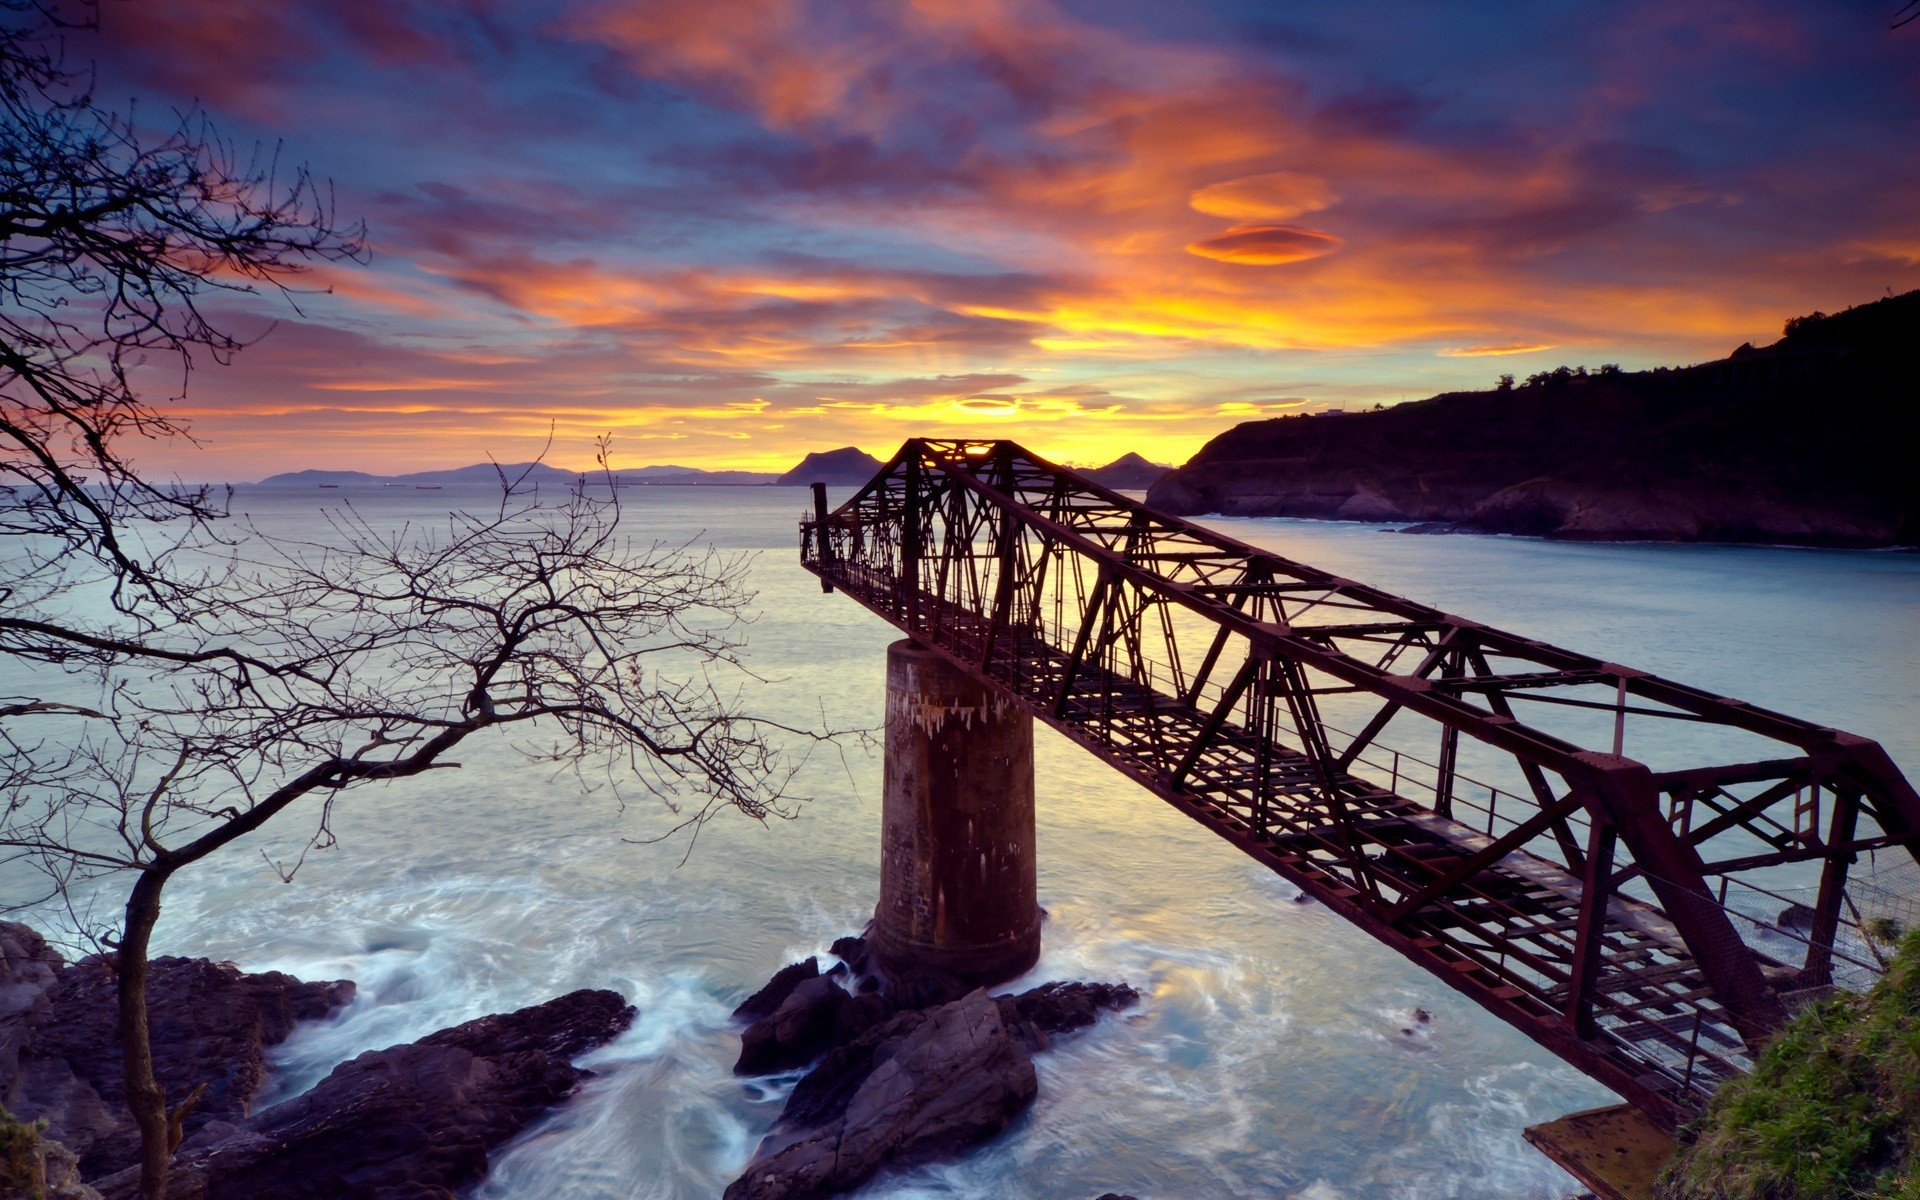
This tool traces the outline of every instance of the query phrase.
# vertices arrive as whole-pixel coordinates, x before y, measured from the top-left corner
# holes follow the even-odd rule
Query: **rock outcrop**
[[[45,1119],[47,1135],[77,1154],[83,1178],[94,1179],[136,1162],[140,1135],[125,1106],[117,1016],[116,981],[109,961],[96,956],[66,964],[33,929],[18,924],[0,924],[0,1105],[24,1120]],[[355,993],[351,981],[305,982],[275,971],[251,975],[231,964],[163,956],[151,960],[148,997],[155,1075],[174,1104],[207,1085],[182,1125],[188,1136],[210,1123],[243,1119],[268,1075],[266,1050],[284,1040],[300,1021],[323,1018],[348,1003]]]
[[[102,1200],[98,1192],[84,1184],[80,1179],[77,1160],[63,1144],[43,1137],[35,1124],[19,1122],[0,1109],[0,1198],[42,1200]]]
[[[823,1123],[777,1151],[756,1160],[725,1193],[725,1200],[786,1200],[829,1195],[859,1186],[885,1166],[901,1167],[927,1161],[979,1143],[999,1132],[1036,1097],[1038,1085],[1030,1055],[1005,1023],[1001,1006],[980,990],[964,998],[931,1010],[902,1014],[856,1043],[864,1071]]]
[[[861,486],[875,476],[884,464],[858,448],[849,446],[834,450],[809,453],[794,467],[779,477],[776,484],[805,486],[817,482],[838,486]]]
[[[1030,1055],[1051,1045],[1051,1036],[1093,1024],[1101,1012],[1130,1006],[1138,994],[1124,984],[1050,983],[1016,996],[993,997],[938,972],[887,980],[862,973],[868,957],[860,939],[841,939],[832,950],[845,964],[826,974],[786,971],[786,993],[770,1014],[761,993],[748,1003],[763,1014],[744,1033],[740,1072],[752,1074],[755,1063],[818,1063],[798,1081],[762,1151],[725,1193],[726,1200],[813,1200],[857,1187],[881,1171],[949,1157],[996,1135],[1034,1100],[1038,1086]]]
[[[1916,370],[1910,347],[1920,341],[1920,291],[1827,316],[1795,319],[1780,342],[1760,350],[1745,345],[1726,359],[1685,368],[1646,371],[1554,372],[1506,390],[1451,393],[1378,411],[1282,418],[1236,425],[1150,489],[1147,503],[1170,512],[1431,523],[1460,529],[1584,540],[1724,541],[1861,547],[1920,544],[1920,479],[1904,456],[1920,437],[1920,407],[1911,402]]]
[[[636,1010],[614,991],[580,991],[516,1012],[485,1017],[343,1063],[308,1093],[256,1114],[250,1108],[268,1074],[266,1052],[302,1021],[326,1017],[353,999],[352,982],[309,983],[278,973],[247,974],[231,964],[163,957],[152,961],[148,1003],[156,1073],[173,1103],[207,1085],[186,1120],[168,1191],[173,1200],[315,1200],[348,1196],[398,1200],[445,1199],[486,1174],[488,1152],[566,1096],[589,1074],[570,1059],[616,1036],[631,1023]],[[46,1120],[43,1168],[51,1195],[86,1200],[96,1194],[77,1182],[85,1177],[109,1200],[133,1197],[138,1192],[138,1132],[125,1108],[112,963],[95,957],[68,964],[27,926],[0,922],[0,1106],[25,1121]]]
[[[615,1036],[629,1025],[636,1012],[617,992],[581,990],[511,1014],[491,1016],[434,1033],[414,1043],[368,1052],[337,1068],[312,1090],[236,1124],[214,1122],[183,1143],[175,1159],[168,1194],[175,1200],[333,1200],[344,1195],[392,1200],[445,1197],[485,1176],[488,1153],[571,1092],[590,1072],[571,1064],[570,1058]],[[125,1200],[137,1194],[137,1171],[128,1171],[97,1183],[106,1200]]]

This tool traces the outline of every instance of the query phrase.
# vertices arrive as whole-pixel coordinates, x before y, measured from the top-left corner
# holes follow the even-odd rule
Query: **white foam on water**
[[[157,949],[359,984],[359,998],[333,1020],[304,1027],[274,1053],[276,1098],[295,1093],[353,1055],[583,987],[612,987],[639,1006],[633,1028],[583,1060],[598,1076],[502,1149],[472,1200],[712,1200],[740,1170],[777,1114],[795,1076],[737,1080],[731,1009],[775,970],[865,926],[877,893],[879,756],[817,754],[799,781],[817,800],[794,822],[715,821],[682,866],[685,842],[648,847],[621,840],[665,827],[658,799],[631,794],[626,811],[492,742],[462,749],[463,769],[348,794],[333,814],[341,848],[315,857],[292,885],[278,883],[256,856],[298,852],[304,818],[292,811],[247,845],[183,873],[169,885]],[[1108,1190],[1160,1200],[1562,1199],[1573,1185],[1518,1136],[1525,1125],[1609,1101],[1608,1093],[1378,943],[1053,733],[1037,731],[1042,959],[1017,988],[1053,979],[1127,980],[1145,999],[1037,1056],[1041,1096],[1004,1136],[955,1162],[881,1178],[860,1194],[878,1200],[1086,1200]],[[1362,527],[1233,521],[1235,533],[1320,566],[1501,625],[1631,662],[1879,738],[1901,763],[1920,763],[1920,730],[1893,717],[1920,692],[1920,663],[1878,652],[1920,623],[1920,559],[1712,548],[1588,547],[1512,540],[1383,538]],[[679,541],[703,528],[766,554],[754,571],[761,615],[750,631],[754,707],[794,725],[878,726],[884,701],[884,646],[898,634],[792,566],[790,495],[770,489],[639,489],[628,513],[647,540]],[[1831,655],[1790,660],[1774,653],[1783,630],[1832,630]],[[263,519],[299,498],[248,497]]]

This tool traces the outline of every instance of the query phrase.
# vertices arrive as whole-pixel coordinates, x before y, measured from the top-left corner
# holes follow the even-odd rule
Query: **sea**
[[[170,883],[154,949],[359,984],[358,998],[332,1020],[304,1026],[276,1050],[268,1103],[298,1094],[354,1055],[580,988],[615,988],[639,1008],[629,1032],[581,1060],[596,1074],[566,1103],[499,1150],[473,1200],[713,1200],[746,1164],[796,1077],[736,1078],[732,1008],[777,969],[863,928],[877,899],[880,751],[852,738],[811,752],[798,779],[799,815],[761,823],[730,812],[698,832],[653,841],[676,821],[664,797],[614,797],[535,762],[507,739],[462,746],[459,769],[350,792],[334,810],[335,844],[283,883],[264,860],[297,851],[315,816],[299,809]],[[1088,1200],[1110,1190],[1156,1200],[1562,1199],[1580,1188],[1520,1138],[1527,1125],[1614,1100],[1614,1096],[1062,738],[1042,728],[1036,734],[1040,900],[1047,913],[1041,961],[1009,990],[1057,979],[1126,980],[1143,1001],[1037,1056],[1040,1098],[1002,1137],[957,1161],[885,1176],[859,1193],[870,1200]],[[1471,618],[1877,738],[1912,778],[1920,772],[1920,554],[1697,545],[1578,544],[1492,536],[1408,536],[1366,523],[1209,518],[1232,536]],[[877,730],[883,713],[884,649],[897,632],[799,568],[797,528],[808,493],[781,487],[653,487],[622,491],[625,525],[641,540],[702,543],[752,555],[747,704],[791,724]],[[445,489],[240,489],[233,506],[264,531],[297,536],[323,527],[325,509],[349,503],[376,525],[420,524],[486,495]]]

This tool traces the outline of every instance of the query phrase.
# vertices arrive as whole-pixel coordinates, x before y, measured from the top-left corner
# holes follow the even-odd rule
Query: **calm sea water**
[[[696,843],[634,844],[669,823],[663,810],[643,803],[626,811],[492,743],[462,753],[463,769],[352,794],[334,818],[340,844],[283,885],[261,864],[258,840],[173,882],[157,948],[360,984],[360,999],[333,1022],[304,1028],[278,1053],[278,1095],[295,1094],[351,1055],[581,987],[615,987],[641,1009],[632,1031],[586,1060],[600,1074],[572,1101],[497,1155],[478,1198],[712,1198],[735,1176],[776,1114],[791,1080],[737,1081],[729,1010],[773,970],[863,926],[876,897],[880,760],[857,749],[814,755],[803,780],[813,799],[798,819],[763,827],[738,816],[713,823]],[[880,1180],[865,1197],[1085,1200],[1110,1189],[1155,1198],[1565,1197],[1577,1189],[1518,1137],[1524,1125],[1610,1100],[1610,1094],[1316,905],[1293,903],[1294,889],[1052,733],[1037,730],[1041,902],[1050,914],[1042,960],[1028,979],[1126,979],[1146,1002],[1040,1056],[1041,1098],[1007,1135],[961,1162]],[[1396,536],[1356,523],[1221,520],[1232,535],[1465,615],[1879,738],[1911,776],[1920,773],[1920,555],[1750,548],[1574,545],[1501,538]],[[758,618],[748,644],[761,711],[803,723],[878,726],[889,628],[799,570],[794,542],[806,493],[796,489],[717,488],[634,491],[626,517],[641,535],[757,551]],[[269,530],[298,531],[346,492],[242,492],[237,504]],[[461,501],[451,490],[359,493],[354,501],[379,520],[420,519]],[[1434,1013],[1432,1025],[1404,1035],[1416,1006]],[[279,837],[297,839],[306,829],[289,813]]]

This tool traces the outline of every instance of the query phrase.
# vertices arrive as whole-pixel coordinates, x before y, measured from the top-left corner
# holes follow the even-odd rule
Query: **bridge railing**
[[[1793,997],[1828,985],[1862,956],[1845,885],[1857,854],[1920,845],[1920,799],[1873,742],[1468,621],[1159,514],[1008,443],[913,441],[849,502],[802,524],[802,560],[829,586],[841,589],[1590,1073],[1669,1120],[1696,1107],[1720,1080],[1746,1067],[1749,1045],[1777,1023]],[[1725,898],[1761,874],[1776,892],[1812,887],[1803,938],[1779,938]]]

